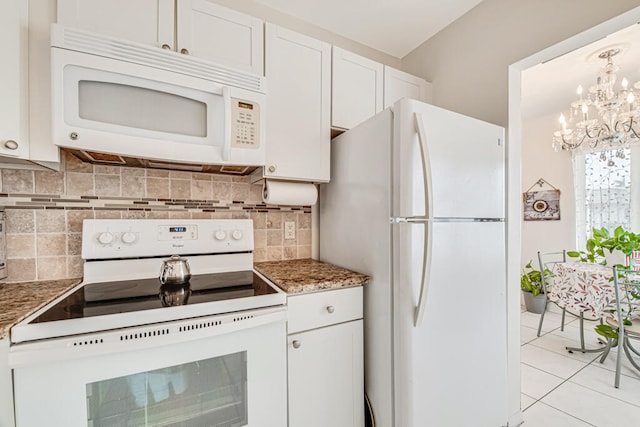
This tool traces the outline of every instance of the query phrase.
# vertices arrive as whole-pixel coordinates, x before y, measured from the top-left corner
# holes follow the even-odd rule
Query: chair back
[[[566,250],[554,252],[545,252],[545,253],[538,251],[537,253],[538,257],[539,267],[541,274],[543,292],[546,296],[548,289],[547,289],[550,284],[547,277],[545,277],[545,271],[547,270],[551,272],[551,273],[555,273],[556,269],[556,265],[560,263],[565,263],[567,259]]]
[[[620,342],[624,337],[626,332],[630,330],[632,333],[637,335],[640,330],[640,271],[627,269],[620,269],[614,265],[613,270],[614,286],[616,298],[616,312],[615,314],[618,325],[618,333]],[[633,328],[630,328],[630,322],[635,320]]]

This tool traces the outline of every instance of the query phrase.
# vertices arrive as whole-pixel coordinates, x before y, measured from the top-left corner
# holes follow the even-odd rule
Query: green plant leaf
[[[609,325],[597,325],[595,328],[596,333],[608,339],[618,339],[618,332]]]

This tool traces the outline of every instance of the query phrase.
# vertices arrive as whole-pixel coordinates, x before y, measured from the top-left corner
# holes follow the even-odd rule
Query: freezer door
[[[396,191],[394,197],[394,217],[429,216],[427,206],[431,207],[433,217],[491,218],[504,218],[505,207],[504,128],[417,101],[404,99],[394,105],[394,187]]]
[[[507,424],[507,376],[506,277],[504,223],[436,223],[431,226],[432,251],[427,257],[429,264],[425,308],[422,320],[416,324],[415,315],[422,287],[423,251],[425,247],[425,223],[403,223],[394,225],[394,339],[396,343],[394,353],[395,425],[406,427],[454,426],[463,427],[495,427]]]

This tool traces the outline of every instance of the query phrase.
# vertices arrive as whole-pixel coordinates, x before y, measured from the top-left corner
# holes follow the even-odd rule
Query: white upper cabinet
[[[383,110],[383,64],[374,61],[334,46],[333,50],[332,95],[332,127],[349,129]]]
[[[264,37],[263,21],[254,17],[237,12],[206,0],[177,1],[177,50],[184,53],[185,50],[196,57],[207,59],[228,66],[262,75],[264,59],[263,51]]]
[[[268,86],[268,92],[266,150],[266,163],[264,175],[269,178],[320,182],[329,181],[330,141],[331,63],[331,45],[298,33],[267,23],[265,34],[265,69]]]
[[[228,66],[263,75],[263,22],[256,18],[226,8],[207,0],[160,0],[58,0],[58,23],[68,26],[172,50]]]
[[[29,154],[28,135],[28,93],[27,88],[28,68],[28,3],[22,0],[2,0],[0,4],[0,38],[3,43],[3,60],[0,69],[0,155],[18,158],[27,158]]]
[[[146,44],[175,50],[174,42],[175,38],[174,9],[174,0],[168,0],[72,0],[58,0],[57,20],[59,24]]]
[[[391,106],[398,100],[404,97],[429,102],[431,101],[431,84],[423,79],[388,66],[384,66],[384,108]]]

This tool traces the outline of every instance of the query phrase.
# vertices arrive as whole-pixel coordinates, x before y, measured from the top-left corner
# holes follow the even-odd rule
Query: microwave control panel
[[[256,149],[260,147],[259,135],[260,123],[260,107],[258,103],[231,98],[231,115],[232,121],[231,128],[231,146],[235,148],[241,148]]]

